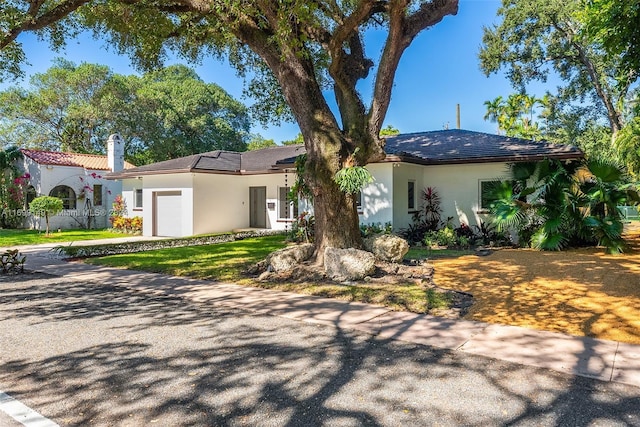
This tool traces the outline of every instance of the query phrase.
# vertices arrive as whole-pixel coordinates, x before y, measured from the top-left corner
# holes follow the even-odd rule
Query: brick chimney
[[[107,148],[108,166],[112,172],[118,172],[124,169],[124,142],[122,138],[119,134],[113,134],[109,136],[107,143]]]

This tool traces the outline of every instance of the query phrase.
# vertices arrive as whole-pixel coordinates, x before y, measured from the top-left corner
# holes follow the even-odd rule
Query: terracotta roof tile
[[[46,165],[67,166],[80,167],[92,170],[110,170],[108,166],[108,160],[107,156],[103,155],[73,153],[47,151],[27,149],[21,149],[22,154],[39,164]],[[129,169],[135,168],[135,165],[125,161],[124,168]]]

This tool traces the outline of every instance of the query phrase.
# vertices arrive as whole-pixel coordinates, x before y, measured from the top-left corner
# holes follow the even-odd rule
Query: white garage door
[[[182,237],[182,196],[181,191],[169,191],[165,192],[154,192],[154,225],[155,227],[153,235],[157,236],[161,236]]]

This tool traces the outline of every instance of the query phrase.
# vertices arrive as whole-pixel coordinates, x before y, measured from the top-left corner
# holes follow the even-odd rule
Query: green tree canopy
[[[582,19],[586,22],[589,34],[604,47],[608,54],[613,57],[620,57],[621,63],[621,75],[626,77],[620,80],[624,82],[626,78],[635,79],[640,71],[640,0],[587,0],[585,12]]]
[[[381,129],[380,132],[380,136],[391,136],[400,134],[400,130],[396,128],[391,125],[387,125],[387,126]]]
[[[551,72],[557,73],[563,82],[556,95],[557,106],[584,116],[595,116],[606,121],[612,133],[616,134],[624,126],[628,107],[629,87],[636,79],[621,76],[622,65],[619,57],[609,55],[589,33],[584,22],[585,2],[581,0],[504,0],[497,14],[503,19],[498,25],[484,29],[483,45],[480,51],[480,65],[487,75],[503,69],[517,90],[524,92],[526,85],[534,80],[545,81]]]
[[[9,77],[23,76],[22,66],[26,60],[26,55],[18,37],[22,32],[34,32],[38,37],[48,40],[52,48],[58,49],[65,44],[65,36],[76,35],[78,28],[74,13],[77,9],[91,0],[2,0],[0,11],[0,82]]]
[[[102,128],[107,124],[100,114],[99,100],[109,92],[108,85],[113,76],[108,67],[91,64],[76,65],[63,59],[57,59],[52,67],[45,73],[35,75],[30,79],[30,89],[12,87],[0,93],[0,140],[5,145],[12,143],[25,147],[55,150],[60,149],[88,153],[99,152],[103,142],[99,140],[108,132]]]
[[[302,133],[298,133],[296,137],[294,139],[290,140],[285,140],[281,141],[281,144],[284,145],[293,145],[304,144],[304,139]]]
[[[217,85],[203,82],[193,70],[181,65],[176,65],[145,74],[141,77],[116,75],[106,66],[85,63],[77,65],[59,58],[47,72],[32,76],[29,89],[13,87],[0,93],[0,141],[4,145],[14,143],[24,147],[90,153],[104,153],[106,140],[111,133],[118,132],[126,139],[125,151],[127,159],[139,165],[217,149],[240,151],[245,150],[250,121],[247,108]]]
[[[260,135],[252,135],[251,139],[247,145],[247,150],[252,151],[270,147],[278,146],[273,139],[267,139]]]
[[[47,196],[40,196],[31,201],[29,205],[29,209],[32,214],[36,216],[45,218],[46,228],[46,235],[49,235],[49,218],[54,215],[55,215],[63,210],[63,201],[57,197]]]
[[[194,71],[182,65],[173,65],[144,75],[140,78],[130,75],[125,84],[133,95],[133,99],[126,105],[122,104],[123,97],[118,98],[119,105],[111,109],[115,115],[114,120],[123,130],[119,131],[125,140],[129,139],[138,144],[131,154],[135,164],[145,164],[215,150],[246,151],[246,140],[249,134],[250,120],[247,108],[243,104],[232,97],[218,85],[203,82]]]

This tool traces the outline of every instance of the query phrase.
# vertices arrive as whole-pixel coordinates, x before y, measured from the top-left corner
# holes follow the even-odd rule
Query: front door
[[[255,228],[266,228],[266,187],[250,187],[250,227]]]

